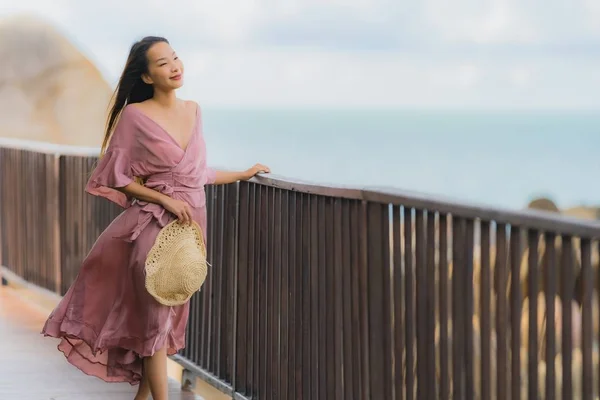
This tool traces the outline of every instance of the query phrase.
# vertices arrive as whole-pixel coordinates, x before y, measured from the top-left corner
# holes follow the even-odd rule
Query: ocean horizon
[[[282,176],[319,183],[360,187],[384,186],[510,209],[523,209],[532,198],[549,197],[561,208],[600,205],[600,189],[596,183],[600,162],[597,152],[600,147],[600,114],[591,110],[555,111],[423,110],[371,109],[274,109],[258,108],[252,109],[203,107],[203,123],[208,152],[208,164],[231,169],[245,169],[257,161],[269,165],[273,173]]]

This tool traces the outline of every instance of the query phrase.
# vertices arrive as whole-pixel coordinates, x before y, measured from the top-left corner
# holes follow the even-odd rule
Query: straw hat
[[[175,220],[162,228],[157,237],[153,246],[149,252],[145,264],[146,277],[145,281],[146,289],[159,303],[169,306],[175,306],[187,302],[194,293],[200,289],[206,278],[207,272],[206,250],[201,230],[195,222],[188,225]]]

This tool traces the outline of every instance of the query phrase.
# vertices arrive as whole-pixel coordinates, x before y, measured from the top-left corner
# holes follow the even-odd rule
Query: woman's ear
[[[151,85],[153,82],[149,75],[145,73],[143,74],[142,75],[142,79],[144,83]]]

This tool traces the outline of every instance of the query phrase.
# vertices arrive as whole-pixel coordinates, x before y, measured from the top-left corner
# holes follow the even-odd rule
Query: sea
[[[447,111],[336,109],[259,109],[203,108],[203,124],[209,164],[224,169],[245,169],[258,162],[268,165],[277,176],[326,184],[359,187],[390,187],[506,209],[523,209],[532,198],[549,197],[561,208],[577,206],[600,206],[600,113],[584,111]]]

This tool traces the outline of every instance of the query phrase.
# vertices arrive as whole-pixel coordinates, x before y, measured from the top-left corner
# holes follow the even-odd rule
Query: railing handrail
[[[270,174],[266,176],[260,176],[251,180],[259,184],[291,191],[334,197],[383,203],[436,211],[462,217],[494,221],[498,223],[526,227],[563,234],[593,238],[598,238],[600,234],[600,221],[585,220],[554,213],[537,210],[512,210],[481,204],[472,203],[465,201],[389,187],[359,187],[311,182]],[[65,145],[29,140],[10,138],[0,138],[0,147],[19,149],[43,153],[70,156],[99,156],[100,147],[90,147]]]
[[[70,156],[98,156],[100,152],[100,147],[94,147],[78,146],[58,144],[46,142],[31,140],[14,138],[0,137],[0,147],[30,151],[46,154],[52,154]]]
[[[466,218],[481,219],[509,225],[530,227],[538,230],[592,238],[600,237],[600,221],[587,220],[571,217],[556,213],[539,210],[512,210],[453,199],[389,187],[369,187],[359,188],[348,186],[322,184],[290,179],[276,175],[270,174],[267,176],[259,176],[251,181],[259,184],[304,193],[389,204],[398,205],[426,210],[431,210]]]

